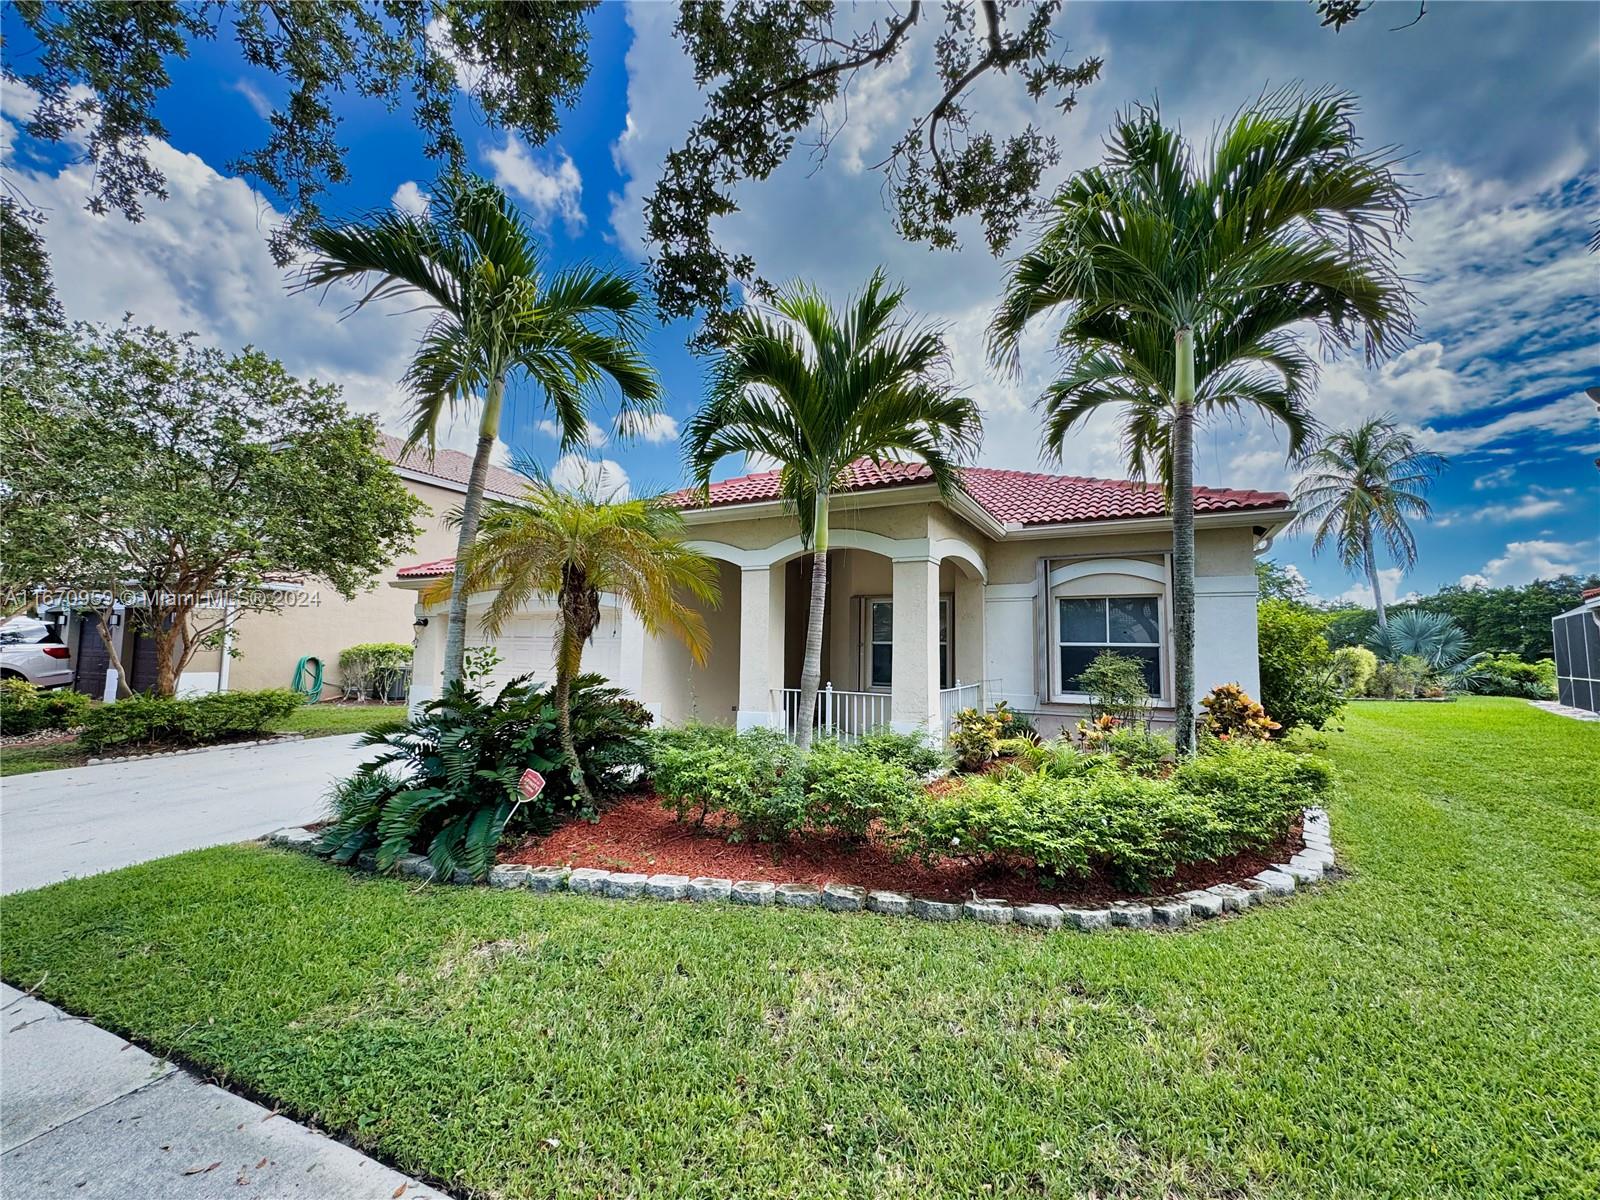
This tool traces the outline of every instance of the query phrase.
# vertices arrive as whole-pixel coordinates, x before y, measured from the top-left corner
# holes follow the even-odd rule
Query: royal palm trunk
[[[498,428],[504,381],[502,376],[497,376],[489,387],[462,511],[448,610],[442,681],[446,687],[460,679],[463,672],[467,615],[467,598],[465,587],[468,554],[476,538],[481,516],[488,469]]]
[[[808,621],[797,720],[797,744],[802,751],[809,749],[812,739],[812,720],[820,683],[822,646],[827,580],[828,522],[828,496],[820,493],[816,502]]]
[[[1193,751],[1195,732],[1194,622],[1195,618],[1195,545],[1193,481],[1194,349],[1192,328],[1183,327],[1176,330],[1175,411],[1171,441],[1172,467],[1173,574],[1173,620],[1175,699],[1175,740],[1178,753],[1185,756]]]

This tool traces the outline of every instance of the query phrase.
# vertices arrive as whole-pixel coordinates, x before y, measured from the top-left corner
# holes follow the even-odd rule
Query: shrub
[[[1426,660],[1418,656],[1404,655],[1394,662],[1380,662],[1369,686],[1369,694],[1377,697],[1391,699],[1413,699],[1429,693],[1442,694],[1443,689],[1432,684],[1433,673]]]
[[[1121,885],[1143,889],[1189,862],[1212,860],[1276,841],[1285,834],[1301,808],[1322,798],[1332,782],[1328,767],[1319,760],[1256,744],[1227,746],[1184,763],[1166,780],[1122,771],[1107,757],[1058,748],[1043,769],[1033,773],[1012,768],[1000,775],[977,778],[941,795],[928,797],[916,815],[894,831],[900,847],[931,862],[948,857],[991,863],[1030,861],[1046,876],[1080,876],[1105,868]]]
[[[1003,704],[987,712],[975,707],[961,709],[954,714],[949,740],[958,768],[965,771],[979,770],[997,757],[1000,741],[1007,736],[1012,715]]]
[[[852,744],[852,749],[883,761],[903,766],[919,777],[924,777],[948,765],[948,757],[922,733],[897,733],[881,727],[861,737]]]
[[[902,763],[882,760],[855,747],[847,748],[826,740],[814,746],[804,763],[804,828],[812,833],[830,831],[851,841],[864,839],[872,823],[878,819],[899,820],[923,792],[918,777]]]
[[[84,714],[80,741],[91,751],[122,745],[203,745],[233,737],[259,733],[271,723],[289,715],[305,698],[289,689],[264,689],[256,691],[213,693],[190,698],[172,698],[141,695],[89,708]]]
[[[47,730],[63,730],[79,727],[91,706],[89,697],[70,688],[42,690],[25,679],[0,680],[0,731],[7,735],[24,735]]]
[[[1205,722],[1207,731],[1224,741],[1239,738],[1250,740],[1266,740],[1281,728],[1278,722],[1272,720],[1262,705],[1253,699],[1236,682],[1217,686],[1200,701],[1207,712]]]
[[[658,795],[678,820],[703,825],[712,814],[722,815],[723,825],[738,837],[750,836],[762,840],[778,840],[800,826],[799,798],[792,794],[801,782],[799,752],[775,730],[753,729],[740,734],[726,727],[692,723],[676,729],[660,731],[653,736],[648,763]]]
[[[459,680],[399,728],[365,735],[363,742],[382,751],[330,792],[330,822],[318,848],[345,863],[363,851],[374,848],[380,870],[389,870],[401,856],[423,849],[443,877],[460,869],[476,880],[488,874],[499,839],[512,827],[547,828],[557,813],[580,811],[581,799],[560,749],[555,703],[550,689],[532,686],[524,676],[507,684],[491,702]],[[597,675],[579,675],[572,683],[573,726],[584,778],[596,798],[615,796],[627,781],[615,765],[644,761],[647,714]],[[539,770],[548,782],[535,801],[523,801],[517,783],[527,768]]]
[[[343,695],[348,699],[386,699],[411,667],[412,646],[399,643],[366,643],[350,647],[340,653],[338,662]]]
[[[1466,675],[1469,689],[1479,694],[1513,696],[1535,699],[1556,699],[1556,671],[1553,659],[1546,658],[1534,663],[1525,662],[1516,654],[1505,653],[1490,656],[1473,665]]]
[[[1090,719],[1094,721],[1103,716],[1110,716],[1120,725],[1148,727],[1152,700],[1139,660],[1108,650],[1097,655],[1079,677],[1082,690],[1091,696]]]
[[[1301,725],[1321,728],[1338,714],[1343,703],[1334,669],[1333,656],[1325,636],[1327,617],[1286,601],[1264,600],[1258,606],[1258,630],[1262,705],[1285,730]]]
[[[1347,696],[1360,696],[1365,694],[1377,669],[1378,661],[1376,654],[1365,646],[1341,646],[1333,651],[1333,669],[1336,682],[1342,693]]]

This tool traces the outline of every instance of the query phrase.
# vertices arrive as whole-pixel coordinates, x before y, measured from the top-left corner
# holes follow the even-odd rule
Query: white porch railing
[[[882,692],[847,691],[836,689],[829,683],[820,688],[817,694],[811,724],[817,735],[835,737],[842,741],[852,741],[875,729],[888,726],[890,722],[890,694]],[[791,740],[797,736],[799,729],[800,688],[785,688],[779,693],[784,720],[784,732]]]
[[[983,687],[981,683],[963,683],[958,679],[954,687],[941,689],[939,694],[942,728],[943,734],[948,735],[956,712],[966,708],[983,707]]]

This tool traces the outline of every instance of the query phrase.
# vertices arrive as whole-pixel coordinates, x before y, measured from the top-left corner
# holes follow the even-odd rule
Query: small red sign
[[[519,781],[519,789],[525,800],[532,800],[541,792],[545,785],[545,780],[541,773],[532,769],[527,769],[521,775]]]

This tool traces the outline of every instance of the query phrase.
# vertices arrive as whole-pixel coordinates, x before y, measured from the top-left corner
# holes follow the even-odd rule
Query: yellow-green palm
[[[679,637],[698,663],[705,663],[711,644],[703,615],[688,600],[715,605],[720,599],[715,563],[684,545],[681,514],[661,497],[606,501],[587,491],[567,491],[530,472],[517,502],[491,501],[485,508],[477,539],[466,557],[464,575],[468,594],[487,591],[496,593],[482,619],[486,629],[497,634],[512,616],[539,597],[556,597],[558,616],[555,688],[562,740],[577,788],[590,800],[578,762],[571,727],[570,694],[572,680],[579,674],[583,649],[599,623],[601,594],[612,594],[638,618],[647,632]],[[432,593],[443,591],[443,580]]]
[[[305,237],[316,253],[301,273],[301,291],[350,282],[366,288],[355,307],[388,297],[413,301],[432,316],[403,380],[412,401],[413,422],[406,445],[433,444],[441,417],[482,401],[478,440],[459,522],[457,566],[450,596],[443,674],[445,684],[460,678],[466,633],[465,558],[478,530],[490,458],[498,431],[505,386],[516,375],[531,383],[557,419],[563,451],[585,441],[590,403],[608,380],[620,396],[619,432],[631,427],[632,417],[659,407],[660,385],[641,348],[640,292],[631,278],[585,265],[544,276],[533,232],[503,190],[481,179],[454,176],[440,185],[428,210],[420,215],[389,209],[358,223],[313,228]]]

